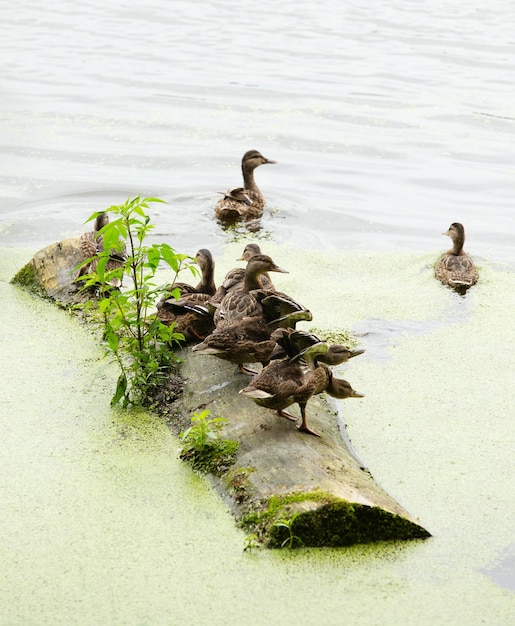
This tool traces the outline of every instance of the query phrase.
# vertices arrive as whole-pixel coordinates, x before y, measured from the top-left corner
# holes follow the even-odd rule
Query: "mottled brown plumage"
[[[252,399],[260,406],[276,410],[279,416],[295,421],[295,417],[284,410],[296,402],[299,406],[302,420],[299,430],[308,434],[319,436],[316,432],[310,429],[307,424],[306,406],[310,398],[324,391],[337,398],[362,397],[362,395],[354,391],[348,382],[340,379],[335,379],[329,367],[319,362],[321,356],[327,353],[328,347],[326,343],[316,343],[308,348],[303,355],[308,365],[303,365],[300,360],[286,359],[279,361],[274,361],[265,367],[240,393]]]
[[[218,202],[215,208],[215,216],[222,221],[237,221],[243,219],[255,219],[262,215],[265,202],[264,198],[255,181],[254,176],[254,170],[259,166],[263,164],[272,164],[276,162],[268,159],[256,150],[250,150],[243,155],[242,162],[243,187],[231,188]]]
[[[254,256],[248,261],[244,277],[243,285],[241,289],[232,289],[224,296],[222,300],[217,306],[214,315],[215,324],[217,327],[230,324],[235,320],[247,317],[263,317],[263,309],[258,298],[250,292],[254,291],[259,292],[262,288],[259,279],[260,275],[266,272],[275,272],[288,273],[277,265],[269,256],[260,254]]]
[[[473,285],[478,281],[479,275],[478,271],[469,255],[464,251],[465,233],[462,223],[452,223],[445,235],[450,236],[453,242],[453,247],[442,255],[436,263],[434,269],[436,278],[459,293],[463,294]]]
[[[168,287],[168,291],[157,304],[157,315],[161,322],[167,325],[175,324],[174,330],[183,334],[186,341],[202,340],[214,330],[213,311],[207,306],[207,302],[217,290],[214,281],[214,262],[211,252],[206,249],[200,249],[195,256],[201,272],[201,281],[194,287],[186,283],[178,282],[174,283]],[[180,298],[176,299],[171,293],[178,288],[180,292]]]
[[[104,252],[104,242],[101,230],[109,223],[109,217],[107,213],[102,212],[95,219],[93,230],[82,234],[79,240],[79,247],[83,261],[90,261],[81,265],[75,281],[86,275],[96,271],[101,257],[99,255]],[[109,259],[107,260],[104,271],[106,273],[121,269],[126,259],[126,251],[124,246],[121,250],[111,250]],[[113,288],[119,288],[122,286],[123,272],[116,272],[110,276],[109,282]]]
[[[297,330],[291,328],[280,328],[272,333],[272,337],[276,339],[277,345],[271,358],[276,359],[285,357],[299,359],[303,359],[304,353],[308,352],[310,347],[318,343],[323,343],[321,339],[316,335],[307,331]],[[330,344],[326,352],[317,356],[317,361],[332,366],[338,365],[364,353],[364,349],[350,349],[341,344]]]
[[[244,285],[245,268],[241,267],[236,267],[228,271],[223,281],[219,286],[211,301],[214,303],[220,303],[227,293],[232,290],[242,290]],[[236,260],[243,260],[248,262],[253,256],[260,255],[261,251],[259,245],[251,243],[246,245],[241,257]],[[264,272],[259,275],[259,282],[261,286],[266,289],[275,289],[275,288],[267,272]]]
[[[260,363],[265,365],[269,362],[271,354],[276,344],[275,340],[271,338],[270,331],[262,317],[243,317],[230,324],[217,328],[205,338],[203,342],[194,346],[193,351],[206,355],[213,355],[218,358],[238,364],[240,371],[246,374],[256,374],[254,370],[245,367],[245,363]]]

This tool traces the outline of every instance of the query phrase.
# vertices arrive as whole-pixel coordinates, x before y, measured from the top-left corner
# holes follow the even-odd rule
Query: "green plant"
[[[112,356],[121,370],[111,404],[121,403],[125,408],[130,404],[145,404],[154,390],[162,384],[170,371],[180,361],[170,348],[184,337],[174,331],[174,325],[165,326],[154,313],[155,301],[168,289],[154,284],[156,271],[162,262],[171,268],[174,274],[172,285],[183,268],[195,272],[191,257],[178,253],[166,243],[146,245],[146,237],[154,227],[146,213],[151,203],[164,202],[157,198],[142,198],[138,196],[123,203],[92,214],[88,221],[94,220],[103,213],[107,213],[111,220],[98,232],[102,239],[102,250],[95,256],[96,268],[81,278],[82,290],[95,289],[98,294],[98,310],[103,326],[103,336],[107,345],[107,354]],[[125,274],[130,277],[130,287],[123,289],[113,288],[113,283],[121,283]],[[114,257],[118,262],[112,263]]]
[[[207,409],[199,413],[193,413],[191,420],[192,425],[181,434],[180,438],[184,445],[180,452],[180,458],[191,462],[195,470],[219,474],[225,472],[228,466],[234,464],[234,457],[239,445],[236,441],[225,439],[220,436],[220,431],[227,422],[225,418],[208,418],[211,412]]]
[[[247,551],[251,553],[254,548],[258,548],[261,546],[260,545],[257,534],[252,534],[245,537],[245,545],[243,549],[245,551]]]
[[[211,410],[207,409],[199,413],[193,413],[191,420],[192,425],[181,434],[180,438],[184,443],[183,452],[195,451],[200,453],[219,439],[219,435],[220,431],[227,420],[221,417],[208,419]]]
[[[295,513],[289,518],[285,518],[278,520],[274,523],[274,527],[287,529],[289,535],[281,542],[281,547],[288,545],[289,550],[293,548],[296,541],[302,544],[302,540],[298,536],[293,533],[293,525],[295,521],[299,514]]]

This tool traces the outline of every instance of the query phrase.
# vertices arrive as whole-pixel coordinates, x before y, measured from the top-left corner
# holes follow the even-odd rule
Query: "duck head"
[[[341,399],[345,399],[350,397],[359,398],[365,397],[364,395],[358,392],[353,389],[348,381],[331,376],[330,382],[326,390],[328,394],[336,398]]]
[[[264,164],[275,164],[276,161],[265,158],[259,151],[255,150],[248,150],[244,155],[242,159],[242,171],[253,170],[257,167]]]
[[[270,256],[261,254],[257,254],[250,259],[247,264],[246,273],[254,274],[258,274],[266,272],[270,272],[289,273],[288,271],[280,267],[274,262]]]

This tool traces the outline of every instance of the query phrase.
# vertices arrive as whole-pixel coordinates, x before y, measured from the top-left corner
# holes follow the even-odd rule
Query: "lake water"
[[[92,613],[99,623],[158,624],[194,616],[190,623],[248,623],[345,624],[347,614],[355,624],[509,624],[513,615],[513,516],[512,425],[513,332],[515,107],[515,5],[501,0],[485,3],[436,0],[427,5],[407,0],[359,2],[184,1],[37,3],[0,4],[0,243],[3,281],[41,246],[82,233],[89,214],[138,194],[167,200],[153,210],[154,238],[192,255],[201,247],[210,247],[223,270],[249,235],[223,231],[212,219],[218,192],[239,184],[241,155],[253,147],[278,163],[257,169],[255,177],[269,204],[256,237],[291,274],[286,283],[314,311],[317,324],[334,326],[331,314],[345,297],[344,324],[362,333],[369,356],[351,369],[367,398],[344,414],[354,446],[381,483],[436,535],[428,542],[287,555],[242,553],[243,539],[216,497],[192,479],[176,458],[163,460],[163,450],[175,451],[173,440],[158,449],[158,465],[181,498],[172,497],[164,480],[156,491],[164,500],[145,496],[155,458],[134,460],[139,444],[122,458],[105,454],[89,475],[82,466],[72,474],[81,486],[92,480],[89,516],[105,511],[123,477],[122,468],[142,463],[146,482],[123,485],[124,494],[145,506],[110,512],[96,534],[79,528],[69,551],[62,544],[56,559],[50,544],[59,537],[60,512],[45,516],[41,527],[29,523],[1,549],[9,557],[3,603],[15,593],[18,607],[3,624],[86,623]],[[465,301],[434,286],[429,265],[450,242],[440,234],[455,220],[465,223],[467,248],[481,266],[483,281]],[[16,291],[4,284],[3,339],[13,355],[27,354],[23,369],[31,387],[45,386],[50,361],[31,365],[31,345],[14,345],[10,323],[23,319],[28,329],[40,318],[54,325],[60,313],[34,312]],[[61,379],[71,375],[75,397],[85,364],[58,371],[53,395],[41,401],[41,421],[58,439],[70,397]],[[113,543],[106,554],[124,565],[105,570],[113,576],[100,584],[95,575],[104,562],[106,534],[113,523],[125,542],[132,533],[124,517],[135,518],[134,527],[145,538],[133,549],[138,560],[150,553],[157,567],[132,561]],[[84,507],[70,480],[56,481],[67,523]],[[33,441],[22,429],[3,452],[9,463],[24,465],[13,450],[41,446],[41,432]],[[109,389],[92,391],[100,422],[90,427],[110,432]],[[314,276],[319,265],[325,268],[321,286],[302,291],[302,277]],[[8,497],[18,492],[20,476],[39,485],[39,473],[26,471],[6,486]],[[58,361],[75,331],[65,328],[62,343],[45,347]],[[9,398],[5,414],[15,421],[29,410]],[[46,465],[52,453],[43,448],[40,460],[54,478],[69,465]],[[11,532],[23,503],[16,501],[6,518]],[[155,510],[167,520],[144,528],[145,515]],[[140,584],[149,588],[149,604],[131,595]],[[67,424],[66,446],[84,451]],[[177,529],[163,511],[168,505],[176,510]],[[31,575],[31,553],[45,574]],[[417,378],[411,357],[428,367]],[[168,551],[163,533],[175,532]],[[117,468],[114,484],[109,478],[110,463]],[[60,410],[51,408],[57,392]]]

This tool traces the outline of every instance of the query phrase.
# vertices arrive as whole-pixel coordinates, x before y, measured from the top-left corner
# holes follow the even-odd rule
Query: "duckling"
[[[225,295],[220,303],[215,303],[216,309],[214,316],[215,326],[227,325],[236,319],[240,319],[244,317],[263,317],[263,308],[258,299],[252,292],[261,293],[262,286],[259,280],[259,276],[266,272],[273,272],[288,273],[287,271],[277,266],[270,256],[260,254],[254,256],[248,261],[244,276],[243,286],[241,290],[232,289]]]
[[[215,216],[222,221],[236,221],[242,219],[253,219],[258,218],[262,215],[265,202],[264,198],[255,181],[254,176],[254,170],[259,166],[263,164],[273,164],[277,162],[265,158],[261,153],[256,150],[250,150],[244,154],[242,160],[243,188],[233,188],[224,194],[224,197],[220,199],[215,207]]]
[[[201,341],[214,330],[213,314],[212,310],[206,306],[206,302],[216,291],[216,286],[214,280],[214,270],[215,264],[211,252],[206,249],[200,249],[196,255],[196,261],[201,271],[201,281],[194,287],[185,283],[175,283],[169,287],[169,290],[179,289],[181,298],[177,299],[167,292],[156,305],[158,318],[167,326],[175,321],[175,331],[183,334],[186,341],[197,340]]]
[[[321,341],[309,347],[303,354],[308,367],[301,364],[300,359],[296,358],[270,362],[245,388],[241,389],[239,393],[252,399],[260,406],[276,410],[279,416],[296,422],[296,417],[284,410],[296,402],[299,406],[301,413],[301,424],[298,429],[310,435],[320,436],[307,425],[306,407],[310,398],[324,391],[337,398],[358,397],[364,396],[355,391],[348,382],[341,379],[335,379],[329,367],[320,362],[320,357],[327,353],[329,346]]]
[[[96,271],[100,258],[98,255],[104,252],[104,240],[101,231],[109,222],[109,217],[106,212],[102,212],[95,219],[93,230],[82,234],[79,240],[79,248],[83,261],[90,261],[81,266],[75,279],[76,282],[82,277],[88,274]],[[104,272],[112,272],[117,269],[122,268],[126,260],[126,251],[124,245],[121,250],[111,250],[109,258],[105,265]],[[109,280],[110,285],[114,288],[118,288],[122,287],[123,273],[120,277],[118,272],[112,274]]]
[[[436,278],[446,285],[452,288],[462,295],[473,285],[478,281],[479,276],[478,271],[469,255],[465,252],[463,248],[465,240],[465,231],[462,223],[452,223],[447,231],[443,234],[451,237],[454,246],[449,250],[441,255],[435,265],[435,274]]]

